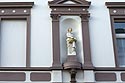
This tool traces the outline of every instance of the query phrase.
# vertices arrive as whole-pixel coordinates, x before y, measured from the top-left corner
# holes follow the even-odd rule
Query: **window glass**
[[[125,68],[125,38],[117,38],[117,44],[118,54],[118,58],[119,66],[122,67],[124,66]]]
[[[125,33],[125,22],[116,22],[114,23],[115,31],[117,34],[121,33]]]
[[[125,24],[124,20],[116,20],[116,23],[115,21],[114,25],[116,36],[117,43],[118,57],[118,62],[120,67],[125,67],[125,34],[124,36],[125,32]]]

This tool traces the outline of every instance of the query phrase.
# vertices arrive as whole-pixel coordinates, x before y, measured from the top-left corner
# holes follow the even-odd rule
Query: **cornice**
[[[105,3],[108,8],[125,8],[125,2],[107,2]]]
[[[34,4],[34,2],[0,2],[0,8],[32,8],[32,7]]]

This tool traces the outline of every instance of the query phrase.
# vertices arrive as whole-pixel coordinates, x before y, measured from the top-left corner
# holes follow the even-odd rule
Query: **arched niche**
[[[60,57],[61,63],[64,63],[66,61],[67,55],[66,39],[66,35],[68,28],[72,28],[73,30],[73,34],[74,36],[77,40],[76,45],[76,49],[77,55],[76,55],[80,63],[81,61],[81,63],[84,62],[83,55],[83,48],[82,41],[83,43],[82,36],[81,22],[81,18],[78,16],[62,16],[61,15],[59,24],[60,28]]]

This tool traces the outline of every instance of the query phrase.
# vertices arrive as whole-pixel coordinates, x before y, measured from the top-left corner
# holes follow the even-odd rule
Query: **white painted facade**
[[[50,14],[51,10],[48,5],[48,1],[36,0],[14,0],[10,2],[35,2],[33,3],[35,4],[31,10],[31,66],[36,67],[40,66],[49,67],[53,64],[51,64],[52,62],[52,27]],[[89,22],[90,38],[91,45],[91,49],[92,59],[94,66],[101,67],[110,66],[108,67],[113,67],[115,66],[114,61],[114,56],[112,40],[111,27],[108,8],[105,5],[105,0],[98,1],[96,0],[92,0],[91,3],[89,10],[90,14],[91,14]],[[9,0],[1,0],[0,2],[9,2],[11,1]],[[72,24],[71,28],[73,26]],[[108,18],[103,18],[106,17]],[[104,59],[99,59],[102,58]]]
[[[90,15],[89,24],[90,40],[91,52],[92,60],[94,67],[115,67],[115,62],[113,44],[112,35],[111,31],[111,27],[109,11],[105,4],[105,2],[125,2],[125,0],[87,0],[92,2],[91,3],[89,10]],[[50,16],[51,10],[48,5],[48,1],[50,0],[0,0],[0,2],[34,2],[34,5],[32,9],[31,7],[31,67],[51,67],[52,65],[53,56],[52,53],[52,25],[51,21],[52,21]],[[8,65],[12,67],[15,66],[20,66],[25,67],[25,62],[24,64],[25,56],[21,56],[20,58],[14,58],[11,56],[4,56],[4,53],[5,55],[7,50],[9,50],[11,53],[13,50],[14,49],[10,49],[11,43],[15,44],[17,42],[12,41],[7,44],[10,46],[5,48],[9,48],[8,49],[4,49],[2,51],[3,53],[0,60],[0,65],[4,67],[8,66]],[[61,82],[66,82],[66,83],[70,81],[70,75],[68,71],[55,70],[51,71],[42,71],[51,73],[51,81],[47,82],[47,81],[41,83]],[[79,83],[86,82],[95,82],[95,76],[94,75],[95,72],[92,70],[85,70],[84,72],[79,70],[76,76],[77,82],[81,82]],[[2,33],[2,36],[11,36],[11,29],[10,31],[6,29],[9,25],[9,28],[16,27],[21,31],[20,37],[21,38],[17,39],[18,44],[21,39],[25,40],[25,37],[26,33],[24,36],[25,30],[20,27],[24,27],[25,23],[23,22],[18,26],[11,26],[7,21],[5,26],[4,25],[4,21],[3,24],[4,28],[1,29],[4,30],[9,31],[6,33]],[[65,40],[64,39],[59,39],[61,40],[61,60],[62,64],[65,60],[67,56],[63,56],[63,52],[64,54],[65,52],[62,48],[66,48],[63,42],[65,42]],[[21,55],[25,54],[25,51],[21,49],[24,48],[25,48],[25,42],[19,44],[19,49],[18,47],[17,51],[22,50]],[[25,71],[26,73],[26,83],[30,83],[30,73],[33,71]],[[125,71],[112,71],[115,72],[117,76],[117,81],[115,82],[122,82],[120,77],[120,73]],[[60,32],[62,38],[63,38],[63,35],[65,35],[65,31],[68,29],[59,29],[63,31]],[[83,56],[83,52],[81,52],[79,58],[80,61],[81,63],[84,58]],[[82,45],[81,41],[78,47],[81,49],[83,49]],[[77,26],[81,27],[78,25],[73,23],[70,27]],[[67,27],[67,25],[64,26],[63,23],[65,22],[62,22],[62,26],[60,23],[60,27]],[[3,45],[7,42],[4,42],[7,40],[3,40],[2,45]],[[16,39],[16,37],[19,35],[14,34],[12,34],[12,36],[14,35]],[[79,41],[82,40],[79,35],[78,39]],[[96,82],[97,83],[108,83],[106,82]],[[60,18],[64,20],[66,18],[64,17]],[[16,24],[20,23],[20,21],[19,20]],[[18,62],[19,60],[23,62],[19,63]],[[17,83],[24,83],[22,82],[14,82]],[[73,18],[78,19],[80,18],[70,17]],[[40,83],[38,82],[31,82],[34,83]],[[80,52],[82,50],[76,50]],[[12,83],[10,82],[4,82],[7,83]],[[17,63],[15,64],[13,66],[13,63]],[[111,83],[115,83],[113,82],[108,82]],[[78,20],[78,24],[80,23]],[[34,72],[38,72],[40,71],[36,71]],[[104,71],[102,72],[106,72],[108,71]],[[71,21],[73,20],[68,19]],[[6,46],[3,46],[3,48],[5,47]],[[14,38],[10,38],[13,39],[15,39]],[[14,61],[14,62],[11,61],[15,60]],[[2,82],[0,82],[0,83],[4,83]],[[18,29],[13,29],[16,30]],[[80,31],[79,29],[78,32]],[[99,72],[101,71],[96,71]]]

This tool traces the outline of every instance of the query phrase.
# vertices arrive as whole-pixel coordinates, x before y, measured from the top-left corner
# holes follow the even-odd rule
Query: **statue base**
[[[81,66],[82,68],[80,61],[79,63],[76,55],[71,55],[69,56],[68,56],[66,61],[63,65],[64,69],[81,69]]]
[[[63,65],[64,69],[67,69],[71,71],[69,71],[70,73],[71,79],[70,83],[76,83],[76,77],[77,69],[81,69],[82,66],[80,62],[78,62],[77,57],[76,55],[72,55],[68,56],[66,61]]]

